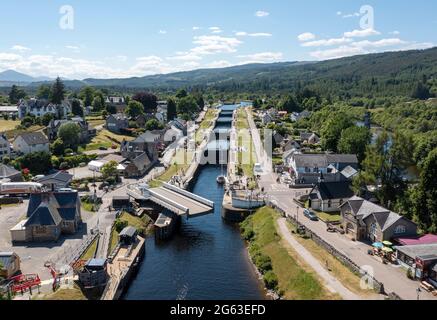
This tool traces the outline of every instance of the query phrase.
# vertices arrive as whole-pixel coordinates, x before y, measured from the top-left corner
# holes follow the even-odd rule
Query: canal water
[[[158,243],[151,237],[147,241],[145,258],[136,276],[123,298],[127,300],[259,300],[266,299],[265,291],[251,263],[237,225],[224,222],[221,217],[222,202],[224,195],[224,187],[217,184],[216,178],[223,173],[220,165],[208,165],[202,167],[191,192],[215,202],[214,214],[182,221],[182,226],[172,239],[166,242]]]

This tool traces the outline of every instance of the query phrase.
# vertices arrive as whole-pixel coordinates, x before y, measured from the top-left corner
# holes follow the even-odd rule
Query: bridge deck
[[[166,198],[180,205],[189,209],[189,216],[193,216],[205,214],[211,212],[213,208],[185,196],[173,191],[166,188],[157,188],[153,189],[153,193],[155,193],[162,197]]]

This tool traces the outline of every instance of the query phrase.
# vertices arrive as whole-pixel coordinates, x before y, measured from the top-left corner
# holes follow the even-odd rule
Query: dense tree
[[[102,110],[105,106],[104,99],[100,96],[96,96],[93,100],[91,105],[94,112],[98,112]],[[116,107],[114,106],[113,106],[114,108]]]
[[[146,92],[138,92],[131,98],[134,100],[139,102],[143,105],[145,114],[146,113],[152,113],[156,111],[157,105],[157,101],[158,99],[156,95]]]
[[[115,114],[117,113],[117,109],[116,106],[115,106],[111,104],[107,104],[105,110],[107,113],[111,114]]]
[[[51,144],[50,148],[52,153],[57,156],[60,156],[64,154],[65,149],[63,140],[58,138]]]
[[[64,101],[65,97],[65,86],[60,77],[57,77],[55,81],[52,86],[51,92],[50,99],[51,102],[58,105],[62,103]]]
[[[287,95],[279,104],[279,109],[283,111],[286,111],[290,113],[295,112],[300,112],[301,110],[300,106],[299,106],[297,101],[296,101],[295,97],[291,95]]]
[[[421,100],[425,100],[429,98],[431,96],[429,88],[426,84],[422,82],[418,82],[412,93],[412,98]]]
[[[94,98],[95,92],[94,88],[90,87],[91,86],[87,86],[83,88],[82,89],[79,95],[83,102],[85,107],[92,106]]]
[[[370,143],[371,139],[371,134],[369,129],[365,127],[352,126],[342,131],[340,139],[338,143],[338,152],[346,154],[356,154],[358,158],[360,163],[362,162],[365,156],[366,148],[369,143]]]
[[[80,142],[80,136],[81,130],[78,124],[72,122],[68,122],[61,125],[58,131],[58,138],[62,140],[64,143],[64,147],[66,148],[70,148],[74,150],[77,150],[77,148]]]
[[[127,107],[125,112],[131,117],[136,117],[142,114],[144,114],[144,107],[140,102],[133,100],[134,101],[130,101]]]
[[[175,102],[174,99],[170,98],[167,102],[168,104],[167,113],[167,117],[168,121],[170,121],[174,120],[177,116],[177,107]]]
[[[188,96],[187,91],[184,89],[180,89],[176,92],[176,96],[179,100],[180,99],[184,98]]]
[[[39,99],[44,99],[48,100],[49,99],[51,94],[51,90],[50,86],[46,85],[40,85],[37,91],[36,97]]]
[[[177,109],[178,115],[180,115],[183,119],[188,120],[192,120],[193,115],[198,112],[199,112],[199,107],[196,102],[195,98],[192,96],[188,96],[178,100]]]
[[[354,126],[350,116],[343,112],[339,112],[330,115],[327,120],[322,127],[321,134],[322,147],[326,150],[330,150],[336,152],[338,149],[338,143],[340,139],[342,132],[349,127]]]
[[[51,159],[51,155],[46,152],[36,152],[34,153],[30,153],[18,159],[21,169],[28,169],[34,175],[47,174],[52,167]]]
[[[81,102],[79,99],[73,99],[72,102],[72,111],[73,115],[74,115],[82,117],[84,116],[84,111],[82,107]]]
[[[148,130],[152,131],[155,130],[160,130],[164,128],[164,125],[160,123],[157,119],[151,119],[147,121],[145,125],[145,129]]]
[[[105,180],[106,179],[118,176],[118,163],[115,161],[111,161],[107,163],[101,168],[101,172]]]
[[[15,85],[13,85],[9,93],[9,102],[12,104],[16,104],[20,101],[18,100],[25,98],[26,94],[24,91],[17,86]]]
[[[437,155],[437,149],[433,149],[429,154],[425,160],[421,171],[419,184],[414,188],[411,194],[413,209],[413,215],[415,220],[419,225],[420,229],[425,232],[437,233]]]
[[[48,126],[51,120],[55,118],[54,117],[52,113],[48,113],[44,114],[41,118],[41,121],[42,125],[47,126]]]

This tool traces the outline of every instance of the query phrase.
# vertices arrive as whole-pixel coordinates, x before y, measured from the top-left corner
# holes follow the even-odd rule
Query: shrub
[[[62,170],[68,170],[69,168],[69,164],[67,162],[63,162],[59,165],[59,169]]]
[[[272,270],[272,264],[271,259],[269,256],[259,253],[255,258],[254,260],[255,264],[260,272],[264,274],[271,270]]]
[[[252,241],[255,236],[255,231],[254,233],[253,229],[249,228],[245,228],[242,235],[243,235],[243,238],[247,241]]]
[[[272,290],[276,290],[278,286],[278,279],[276,275],[273,271],[269,271],[264,274],[264,281],[266,288]]]
[[[128,222],[126,221],[122,221],[124,220],[117,219],[115,222],[115,230],[119,233],[125,228],[128,226]]]

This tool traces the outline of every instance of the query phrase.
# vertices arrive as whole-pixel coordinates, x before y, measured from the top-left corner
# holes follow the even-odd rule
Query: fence
[[[276,204],[269,201],[267,205],[277,211],[289,221],[294,225],[305,230],[305,234],[320,246],[340,261],[354,273],[364,276],[373,283],[373,285],[376,291],[382,294],[386,293],[385,292],[383,283],[379,281],[371,275],[369,274],[344,254],[328,243],[319,236],[307,228],[293,217],[288,215],[287,215],[286,211],[281,208]],[[392,299],[396,296],[396,300],[402,299],[395,293],[390,293],[389,297]]]
[[[99,235],[98,230],[93,229],[90,235],[83,239],[80,243],[69,245],[67,245],[61,249],[62,250],[51,257],[50,261],[58,265],[72,265],[77,261],[96,239]]]

